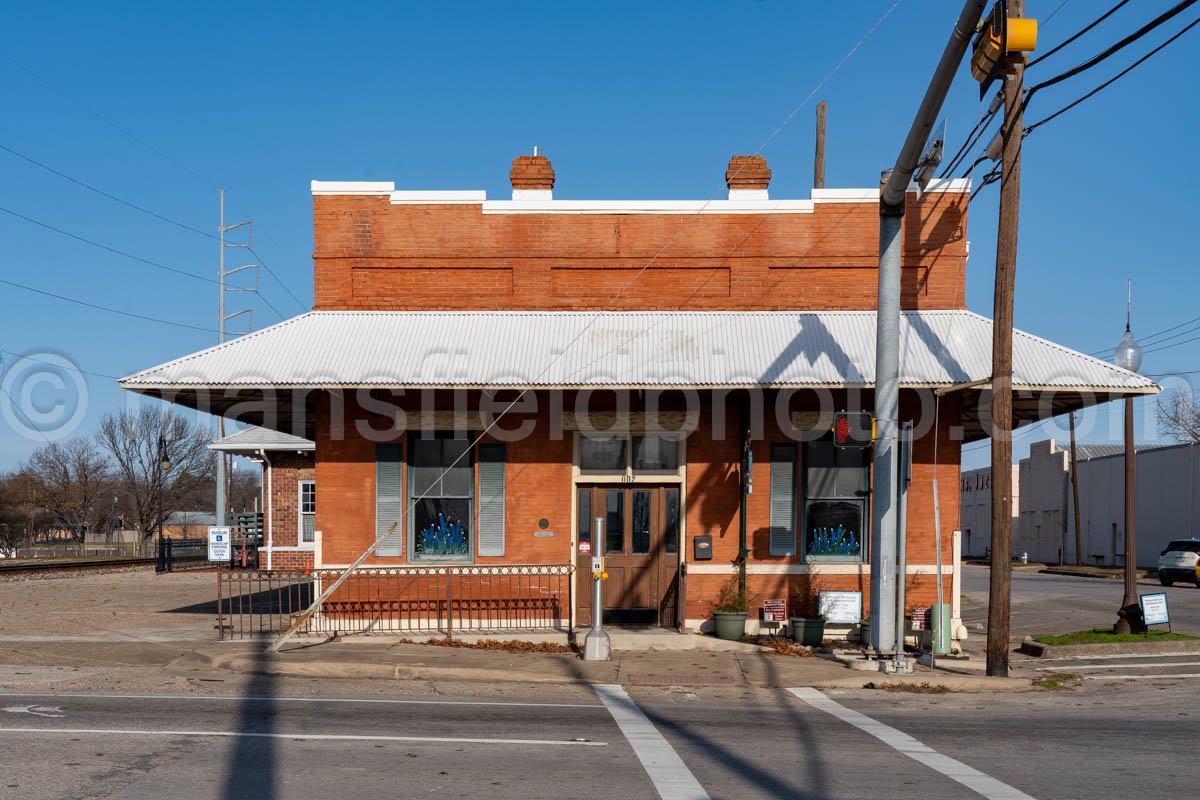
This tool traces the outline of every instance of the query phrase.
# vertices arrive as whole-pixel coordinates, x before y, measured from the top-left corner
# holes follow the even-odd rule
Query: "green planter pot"
[[[825,618],[804,618],[790,617],[789,622],[792,639],[800,644],[808,646],[818,646],[822,644],[824,636]]]
[[[748,615],[746,612],[713,612],[716,636],[721,639],[737,641],[745,635],[745,626]]]

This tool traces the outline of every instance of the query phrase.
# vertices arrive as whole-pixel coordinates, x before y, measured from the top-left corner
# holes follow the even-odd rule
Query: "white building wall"
[[[991,553],[991,468],[982,468],[961,473],[960,490],[960,516],[959,527],[962,532],[962,554],[964,558],[983,558]],[[1017,528],[1020,490],[1018,468],[1014,465],[1012,478],[1013,494],[1013,509],[1014,552],[1018,552],[1016,548],[1015,532]]]
[[[1047,563],[1059,563],[1070,558],[1067,553],[1069,547],[1073,553],[1073,544],[1068,543],[1066,504],[1069,489],[1068,474],[1069,457],[1067,452],[1059,449],[1052,439],[1031,444],[1029,456],[1019,462],[1019,472],[1021,488],[1019,512],[1020,522],[1014,540],[1014,549],[1017,556],[1027,553],[1029,560]]]
[[[1137,562],[1139,566],[1152,567],[1168,541],[1176,538],[1198,535],[1196,500],[1200,487],[1200,450],[1194,445],[1180,445],[1140,452],[1137,456],[1136,475]],[[1080,500],[1086,563],[1116,566],[1124,563],[1124,456],[1117,455],[1080,461],[1079,466]],[[1068,525],[1073,526],[1072,510],[1068,502]]]

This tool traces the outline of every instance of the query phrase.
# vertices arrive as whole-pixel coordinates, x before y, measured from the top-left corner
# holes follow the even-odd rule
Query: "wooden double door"
[[[678,625],[678,568],[681,543],[681,499],[678,485],[607,485],[579,486],[577,500],[579,542],[590,541],[592,554],[604,556],[608,578],[604,587],[604,623],[673,626]],[[593,592],[590,558],[581,555],[577,569],[578,618],[581,625],[590,625]]]

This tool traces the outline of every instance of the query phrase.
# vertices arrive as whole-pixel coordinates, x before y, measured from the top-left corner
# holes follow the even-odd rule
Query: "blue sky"
[[[509,161],[538,143],[557,170],[556,196],[566,198],[707,198],[723,191],[723,171],[731,153],[752,153],[896,1],[835,3],[745,2],[560,4],[279,4],[272,8],[241,4],[26,4],[8,10],[0,56],[0,144],[131,202],[206,232],[216,229],[217,185],[229,189],[229,219],[254,219],[256,251],[299,299],[299,305],[265,272],[262,294],[287,317],[312,302],[310,178],[394,180],[401,189],[486,189],[493,198],[507,195]],[[1194,61],[1200,31],[1194,31],[1104,92],[1026,140],[1016,307],[1017,326],[1085,352],[1112,349],[1124,328],[1125,279],[1134,277],[1134,334],[1148,334],[1195,318],[1194,193],[1200,170],[1190,150],[1199,117]],[[830,103],[827,186],[871,187],[895,156],[961,3],[905,0],[763,151],[774,171],[775,197],[807,197],[811,183],[814,105],[821,97]],[[0,212],[5,279],[96,303],[203,328],[215,327],[216,286],[138,263]],[[51,360],[60,353],[87,371],[120,376],[207,346],[215,334],[107,314],[0,284],[0,349],[10,370],[18,353]],[[215,272],[215,241],[138,213],[0,150],[0,207],[155,262],[208,276]],[[968,306],[990,317],[998,190],[982,191],[969,212]],[[1028,73],[1032,84],[1082,60],[1172,5],[1162,0],[1142,0],[1127,6],[1099,29]],[[1196,16],[1194,8],[1096,70],[1035,96],[1026,122],[1050,113],[1113,74]],[[977,85],[963,67],[945,109],[952,153],[981,114]],[[1099,14],[1110,4],[1072,0],[1042,27],[1042,53]],[[109,379],[89,375],[77,433],[91,431],[99,414],[128,401]],[[1200,370],[1200,341],[1147,354],[1144,373]],[[42,440],[20,434],[0,416],[0,470],[15,467]],[[1101,409],[1080,423],[1086,441],[1116,441],[1121,414]],[[44,409],[75,392],[37,384],[32,399]],[[246,294],[257,328],[278,320],[262,299]],[[1062,0],[1028,0],[1027,14],[1044,19]],[[1139,437],[1154,437],[1152,401],[1140,410]],[[986,464],[986,447],[965,455],[964,467]],[[1017,454],[1055,425],[1017,438]]]

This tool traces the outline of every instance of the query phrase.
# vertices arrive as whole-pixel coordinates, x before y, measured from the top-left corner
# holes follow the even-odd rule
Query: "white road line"
[[[518,707],[602,709],[604,705],[593,703],[552,703],[501,701],[468,701],[371,698],[335,698],[253,695],[152,695],[85,693],[54,693],[50,692],[30,693],[0,692],[0,698],[56,698],[101,699],[165,700],[214,701],[239,702],[248,700],[257,701],[313,703],[379,704]]]
[[[1086,680],[1156,680],[1200,678],[1200,673],[1179,673],[1177,674],[1154,674],[1150,675],[1142,674],[1096,675],[1092,675],[1082,676]]]
[[[556,740],[454,737],[434,737],[334,734],[280,733],[232,731],[111,729],[16,727],[0,727],[0,733],[96,735],[154,736],[159,737],[182,736],[190,737],[257,738],[294,740],[429,743],[443,744],[448,743],[555,746],[581,746],[594,747],[607,746],[607,742]]]
[[[1200,656],[1200,651],[1191,651],[1187,652],[1151,653],[1106,654],[1102,655],[1087,655],[1065,656],[1058,658],[1046,659],[1050,662],[1063,661],[1114,659],[1146,659],[1170,657],[1195,657]]]
[[[959,761],[941,754],[907,734],[833,701],[817,690],[810,688],[789,688],[789,692],[808,704],[868,733],[905,755],[956,781],[989,800],[1035,800],[1030,796]]]
[[[1087,665],[1036,668],[1040,671],[1054,672],[1066,669],[1077,671],[1112,670],[1119,669],[1154,669],[1166,667],[1200,666],[1200,662],[1192,661],[1190,662],[1171,662],[1136,664]]]
[[[619,685],[593,685],[593,689],[610,713],[646,771],[662,800],[709,800],[709,796],[673,748]]]

